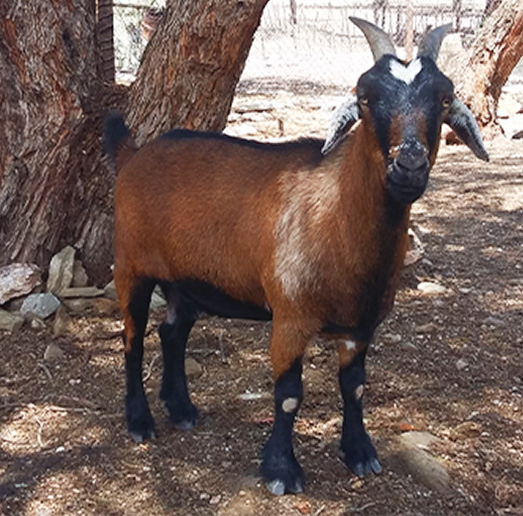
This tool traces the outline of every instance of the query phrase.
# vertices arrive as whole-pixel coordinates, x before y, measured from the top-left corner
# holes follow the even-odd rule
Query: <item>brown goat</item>
[[[116,162],[118,172],[115,197],[115,281],[125,324],[125,351],[127,380],[126,413],[129,431],[137,442],[154,435],[154,426],[141,381],[143,339],[152,289],[158,283],[168,299],[168,316],[160,328],[164,365],[161,394],[174,424],[183,429],[192,428],[199,414],[189,398],[184,369],[185,346],[190,330],[200,314],[272,320],[271,357],[275,380],[275,421],[271,436],[263,450],[262,475],[273,494],[302,491],[304,474],[293,453],[292,426],[303,396],[301,362],[306,346],[318,336],[331,342],[339,351],[339,381],[345,407],[341,443],[347,465],[358,475],[382,471],[376,453],[362,422],[362,403],[366,351],[376,326],[391,309],[406,249],[410,206],[424,191],[437,153],[442,122],[447,122],[480,159],[488,159],[475,121],[468,109],[453,96],[452,82],[439,71],[434,61],[448,26],[429,32],[416,59],[407,64],[396,58],[394,48],[387,35],[367,21],[353,19],[368,38],[377,63],[359,79],[355,95],[337,111],[326,142],[311,140],[274,144],[252,142],[222,135],[175,130],[137,149],[120,115],[113,115],[107,120],[105,136],[107,150]]]

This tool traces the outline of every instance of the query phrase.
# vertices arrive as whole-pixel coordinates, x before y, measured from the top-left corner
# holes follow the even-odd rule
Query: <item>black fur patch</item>
[[[198,309],[206,314],[229,318],[241,318],[257,320],[271,320],[272,316],[271,312],[261,307],[239,300],[233,298],[221,290],[206,282],[192,279],[186,279],[175,282],[174,287],[185,297],[192,301]]]
[[[111,110],[106,116],[104,121],[103,138],[104,151],[115,164],[118,148],[125,139],[130,136],[130,132],[128,128],[125,124],[124,120],[120,113]]]

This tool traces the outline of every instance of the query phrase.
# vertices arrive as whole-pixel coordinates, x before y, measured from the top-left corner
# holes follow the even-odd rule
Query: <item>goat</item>
[[[143,339],[151,293],[156,283],[163,289],[168,303],[167,315],[159,330],[163,355],[163,374],[160,395],[176,428],[191,429],[198,419],[198,411],[189,398],[184,368],[185,347],[190,330],[201,313],[272,321],[270,354],[275,380],[275,418],[271,435],[263,449],[261,471],[268,488],[275,494],[302,492],[305,475],[294,454],[292,442],[293,423],[302,400],[302,358],[308,342],[320,336],[338,349],[339,380],[344,410],[341,445],[346,465],[358,476],[382,470],[374,447],[363,425],[362,414],[366,351],[377,326],[391,309],[406,250],[410,205],[423,194],[438,150],[442,122],[448,123],[479,159],[489,160],[473,115],[454,95],[452,82],[437,68],[435,61],[448,25],[428,32],[416,58],[408,63],[398,59],[390,38],[379,28],[361,19],[351,19],[366,35],[376,63],[359,78],[355,94],[336,111],[325,142],[313,139],[282,143],[262,143],[216,134],[174,129],[138,149],[121,116],[115,113],[106,120],[105,138],[107,151],[116,163],[115,214],[115,282],[125,324],[126,414],[129,433],[138,442],[154,436],[155,429],[142,384]]]

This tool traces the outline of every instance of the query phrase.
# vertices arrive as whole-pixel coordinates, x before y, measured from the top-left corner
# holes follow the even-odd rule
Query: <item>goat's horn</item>
[[[396,50],[388,34],[387,34],[379,27],[365,20],[354,17],[350,17],[350,20],[363,32],[370,46],[375,62],[379,60],[383,55],[388,54],[396,56]]]
[[[418,52],[418,57],[426,56],[432,58],[436,62],[443,39],[448,31],[451,29],[452,25],[451,23],[444,25],[440,26],[428,32],[420,45]]]

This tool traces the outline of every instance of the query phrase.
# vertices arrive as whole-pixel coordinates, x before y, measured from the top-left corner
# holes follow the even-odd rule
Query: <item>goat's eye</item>
[[[361,105],[365,105],[364,106],[368,105],[368,97],[364,96],[362,96],[359,100]]]
[[[442,101],[442,106],[444,109],[448,109],[449,108],[451,104],[451,100],[448,98],[444,98]]]

